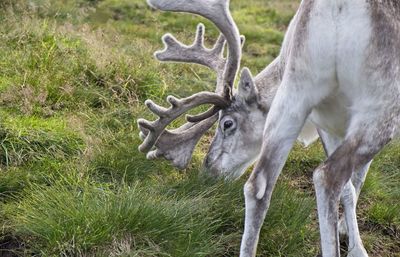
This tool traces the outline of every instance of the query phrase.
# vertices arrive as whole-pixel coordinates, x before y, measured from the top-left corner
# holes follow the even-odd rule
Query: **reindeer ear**
[[[249,104],[251,104],[257,102],[258,97],[258,93],[250,71],[248,68],[243,68],[241,72],[241,75],[239,85],[239,90],[238,95],[242,98]]]

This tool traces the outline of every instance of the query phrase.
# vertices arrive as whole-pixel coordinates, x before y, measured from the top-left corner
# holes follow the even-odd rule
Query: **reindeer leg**
[[[360,169],[354,172],[351,179],[351,182],[355,190],[355,198],[351,200],[355,203],[356,207],[357,203],[362,187],[364,183],[372,161]],[[349,231],[346,222],[342,217],[339,221],[339,234],[342,235],[347,235],[351,236]],[[346,213],[346,206],[350,206],[352,205],[345,205],[344,203],[345,199],[349,199],[350,195],[352,194],[349,190],[345,190],[342,194],[341,198],[341,202],[343,205]],[[351,206],[350,210],[353,208]]]
[[[348,235],[349,241],[348,247],[349,251],[349,256],[360,257],[368,257],[367,253],[362,243],[358,227],[356,215],[356,207],[359,194],[369,168],[371,162],[370,162],[359,170],[353,173],[352,180],[349,180],[345,186],[341,194],[340,200],[343,206],[344,210],[344,217],[340,218],[339,223],[339,234]],[[328,157],[340,146],[343,141],[342,139],[331,135],[322,130],[319,130],[319,134],[323,144],[326,154]]]
[[[360,193],[363,185],[365,181],[367,175],[372,162],[371,160],[369,163],[368,163],[363,167],[359,170],[353,173],[351,180],[356,192],[356,196],[358,200],[358,198]]]
[[[367,175],[370,166],[372,162],[372,160],[360,169],[355,171],[352,175],[351,179],[345,187],[341,195],[341,202],[344,208],[345,219],[339,219],[339,234],[345,235],[349,235],[348,256],[360,257],[364,257],[368,256],[366,251],[362,243],[358,228],[356,214],[356,209],[358,198]]]
[[[277,180],[295,140],[300,132],[311,108],[304,105],[303,99],[298,99],[300,94],[296,90],[302,87],[283,81],[276,95],[267,118],[264,132],[262,149],[260,158],[251,175],[244,187],[245,202],[246,206],[245,217],[245,225],[244,234],[242,239],[240,257],[255,257],[256,251],[260,230],[270,203],[271,195]]]
[[[340,257],[339,246],[338,219],[338,205],[339,199],[343,191],[350,197],[344,200],[345,208],[352,210],[346,213],[346,219],[351,220],[347,224],[352,232],[357,235],[349,245],[351,249],[349,256],[367,256],[360,239],[355,215],[355,206],[356,192],[349,182],[354,170],[359,170],[370,162],[375,154],[391,139],[391,125],[383,129],[376,125],[375,129],[369,128],[368,133],[359,129],[350,129],[350,131],[357,131],[346,137],[344,141],[314,173],[314,181],[317,199],[318,212],[320,227],[322,251],[324,257]],[[358,126],[365,127],[365,124]]]
[[[348,233],[349,237],[348,250],[348,257],[369,257],[364,247],[361,239],[357,222],[356,212],[357,194],[355,188],[350,179],[346,184],[342,192],[340,199],[343,205],[344,209],[344,214]]]

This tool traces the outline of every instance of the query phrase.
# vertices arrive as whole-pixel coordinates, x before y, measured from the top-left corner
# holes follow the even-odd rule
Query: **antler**
[[[180,169],[184,169],[189,163],[195,147],[197,143],[206,131],[208,131],[211,127],[218,119],[218,114],[211,117],[198,123],[193,123],[189,122],[185,124],[179,128],[171,131],[165,129],[157,141],[155,145],[155,150],[148,152],[146,157],[151,160],[162,157],[172,162],[174,166]],[[148,130],[146,130],[141,127],[140,137],[144,140],[148,134]]]
[[[151,100],[147,100],[145,103],[148,108],[155,114],[159,116],[157,120],[152,122],[142,119],[138,119],[138,125],[148,131],[147,135],[143,143],[139,146],[139,150],[143,152],[149,152],[154,145],[161,134],[170,123],[187,111],[201,105],[206,104],[212,104],[220,108],[228,107],[229,103],[226,99],[219,95],[215,93],[207,92],[200,92],[189,97],[181,99],[178,99],[172,96],[168,96],[167,100],[172,106],[168,109],[167,109],[156,104]]]
[[[169,34],[164,35],[162,39],[165,46],[164,50],[155,52],[155,57],[160,61],[170,61],[175,62],[196,63],[208,67],[217,73],[217,89],[216,92],[222,93],[223,89],[223,85],[219,85],[218,82],[223,82],[223,77],[224,67],[226,63],[226,60],[223,55],[226,41],[223,35],[221,34],[212,49],[207,49],[204,45],[204,37],[205,27],[201,23],[197,25],[196,37],[192,45],[188,46],[178,41],[173,35]]]
[[[183,44],[170,34],[163,35],[164,50],[155,52],[155,57],[161,61],[169,61],[195,63],[208,67],[217,73],[217,80],[216,93],[202,92],[180,100],[170,96],[166,99],[172,106],[167,109],[147,100],[146,105],[153,113],[159,116],[157,120],[152,122],[142,119],[137,120],[141,131],[140,136],[144,141],[138,149],[143,152],[148,152],[147,158],[152,159],[162,157],[172,161],[175,167],[183,168],[188,165],[195,146],[202,136],[218,119],[217,111],[227,107],[230,102],[234,82],[239,66],[241,55],[241,42],[244,42],[244,37],[240,37],[237,27],[233,20],[229,11],[229,0],[147,0],[150,5],[160,10],[178,12],[187,12],[197,14],[211,20],[222,33],[216,42],[213,48],[209,49],[204,46],[204,25],[199,23],[196,33],[196,37],[192,46]],[[187,111],[202,104],[211,104],[215,106],[201,114],[194,116],[187,116],[188,123],[177,129],[170,131],[166,130],[167,125]],[[224,49],[226,41],[228,45],[228,57],[224,58]],[[154,146],[156,150],[150,151]]]
[[[223,35],[228,43],[228,47],[229,53],[223,74],[224,90],[224,96],[230,98],[235,78],[240,65],[241,53],[241,38],[237,27],[233,19],[229,10],[229,0],[148,0],[148,4],[157,9],[165,11],[180,12],[184,12],[196,14],[206,18],[213,22]]]

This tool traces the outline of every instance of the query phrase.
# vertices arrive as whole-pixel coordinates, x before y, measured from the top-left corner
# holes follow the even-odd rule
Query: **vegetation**
[[[199,173],[206,143],[213,134],[208,134],[200,148],[196,151],[191,167],[181,172],[162,161],[149,161],[136,150],[139,143],[136,119],[150,115],[143,107],[143,101],[149,97],[163,103],[166,94],[185,96],[195,91],[211,89],[216,75],[198,66],[177,64],[161,64],[153,59],[152,53],[162,47],[160,37],[169,30],[188,43],[192,40],[196,24],[200,21],[205,23],[207,28],[207,43],[211,44],[219,34],[208,21],[189,15],[156,12],[148,8],[144,0],[2,0],[0,4],[0,207],[0,256],[237,256],[243,227],[244,207],[242,187],[247,176],[235,182],[215,181]],[[276,188],[259,245],[259,256],[316,256],[320,250],[314,198],[311,179],[312,171],[325,158],[320,143],[306,149],[297,145],[292,153]],[[383,150],[373,164],[362,193],[358,209],[360,228],[367,250],[374,256],[400,256],[400,145],[395,143]],[[256,73],[260,71],[278,54],[285,30],[298,4],[296,0],[243,1],[232,0],[233,15],[247,40],[242,63]]]

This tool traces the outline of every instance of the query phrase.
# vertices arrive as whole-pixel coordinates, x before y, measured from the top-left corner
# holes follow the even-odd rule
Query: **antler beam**
[[[206,92],[200,92],[189,97],[181,99],[178,99],[172,96],[168,96],[167,100],[171,105],[171,107],[167,109],[156,104],[152,100],[147,100],[145,103],[148,108],[155,114],[160,117],[156,121],[150,122],[144,119],[139,119],[138,122],[139,127],[143,128],[149,132],[144,140],[144,142],[139,146],[139,150],[143,152],[147,152],[151,150],[161,134],[170,123],[183,114],[189,110],[201,105],[206,104],[211,104],[220,108],[224,108],[229,106],[229,102],[224,98],[216,93]]]

